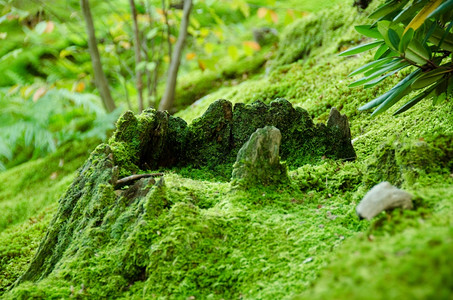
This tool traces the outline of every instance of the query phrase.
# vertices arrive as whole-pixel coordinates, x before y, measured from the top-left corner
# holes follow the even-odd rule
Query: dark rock
[[[357,7],[358,10],[365,10],[369,5],[372,1],[373,0],[354,0],[353,5],[353,7]]]
[[[257,101],[249,105],[242,103],[236,103],[234,107],[233,121],[235,125],[232,130],[232,134],[233,146],[238,151],[242,146],[258,128],[261,128],[267,125],[273,125],[268,123],[268,106],[260,101]]]
[[[349,138],[350,140],[351,136],[348,120],[346,116],[345,115],[341,115],[339,111],[334,107],[332,107],[329,116],[327,123],[327,127],[330,128],[337,130],[337,131],[341,137]]]
[[[281,142],[281,133],[276,127],[270,126],[258,129],[251,135],[249,139],[238,152],[237,159],[233,167],[232,177],[233,183],[245,186],[259,184],[266,185],[280,183],[288,181],[286,166],[280,163],[279,149]]]
[[[170,116],[167,112],[157,111],[153,110],[147,110],[142,114],[139,139],[140,143],[140,167],[143,169],[154,169],[160,167],[169,167],[173,166],[183,159],[182,153],[187,134],[187,123],[181,118]]]

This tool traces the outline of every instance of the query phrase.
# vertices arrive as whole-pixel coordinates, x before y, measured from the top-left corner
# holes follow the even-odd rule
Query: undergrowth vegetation
[[[0,171],[20,164],[27,161],[48,155],[63,145],[73,141],[80,141],[95,138],[101,140],[106,140],[108,134],[114,127],[114,122],[119,114],[119,110],[108,114],[98,105],[96,96],[71,92],[65,89],[30,86],[22,89],[18,87],[10,91],[0,90],[0,108],[2,112],[0,116]]]
[[[267,70],[237,85],[221,87],[177,114],[189,122],[200,116],[212,102],[220,98],[247,103],[260,100],[266,103],[281,97],[307,110],[316,122],[325,122],[332,106],[348,116],[357,159],[353,162],[327,159],[293,169],[288,174],[291,181],[286,185],[238,189],[199,169],[191,168],[164,170],[164,183],[149,184],[150,196],[132,198],[120,197],[118,201],[111,185],[83,186],[80,191],[91,190],[75,208],[79,218],[70,219],[57,211],[68,209],[63,202],[58,209],[56,201],[74,177],[73,170],[80,165],[91,146],[72,141],[67,147],[81,150],[70,159],[65,150],[6,171],[0,175],[0,209],[6,213],[0,217],[0,268],[5,271],[0,277],[0,296],[10,299],[25,298],[87,298],[253,299],[450,299],[453,288],[451,253],[453,249],[453,107],[451,101],[438,106],[423,101],[412,109],[396,117],[391,116],[393,109],[377,118],[370,118],[370,113],[358,112],[357,108],[381,94],[407,74],[395,74],[382,83],[368,89],[346,87],[352,80],[346,77],[351,71],[372,60],[372,53],[340,58],[336,54],[363,41],[350,24],[364,24],[365,15],[360,15],[351,7],[342,5],[301,20],[284,33],[274,60],[267,63]],[[369,189],[383,179],[414,194],[414,210],[382,213],[372,221],[359,221],[354,208]],[[59,250],[34,281],[25,281],[12,288],[14,283],[28,268],[40,240],[56,234],[65,227],[55,248]],[[300,38],[305,30],[309,34],[323,27],[323,37],[306,46]],[[90,159],[94,163],[102,163],[98,157],[105,145],[99,147]],[[95,169],[81,170],[96,179]],[[76,191],[80,181],[75,181],[68,191]],[[325,15],[343,16],[335,21]],[[50,221],[50,230],[44,235]],[[55,213],[54,222],[49,218]]]

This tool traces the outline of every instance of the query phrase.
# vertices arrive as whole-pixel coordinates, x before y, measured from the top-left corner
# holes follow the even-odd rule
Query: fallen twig
[[[136,174],[125,177],[120,179],[116,181],[115,186],[116,187],[127,185],[129,182],[133,182],[140,179],[144,178],[155,177],[163,176],[165,174],[163,173],[150,173],[146,174]]]

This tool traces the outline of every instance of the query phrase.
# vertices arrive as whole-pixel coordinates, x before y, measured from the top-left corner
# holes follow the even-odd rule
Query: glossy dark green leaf
[[[401,88],[407,88],[407,85],[412,83],[412,80],[421,73],[421,72],[420,68],[412,73],[395,85],[392,89],[387,92],[376,98],[359,108],[359,110],[366,110],[377,106],[381,104],[392,96],[395,92],[396,91]]]
[[[384,44],[380,46],[376,52],[374,58],[375,60],[383,58],[388,56],[387,54],[391,53],[390,52],[389,47],[385,44]]]
[[[436,9],[442,2],[444,0],[429,0],[423,7],[413,18],[410,22],[406,27],[405,32],[410,28],[412,28],[416,30],[422,26],[428,18],[430,13]]]
[[[437,16],[437,15],[452,11],[450,10],[453,10],[453,0],[447,0],[443,3],[432,12],[430,14],[428,17],[429,18]]]
[[[369,71],[367,77],[365,77],[354,82],[349,85],[349,87],[354,87],[359,86],[368,82],[386,73],[403,67],[408,65],[408,63],[399,59],[390,62],[378,68]]]
[[[448,90],[448,77],[443,77],[443,78],[439,80],[436,84],[436,88],[435,91],[436,95],[440,95]]]
[[[376,41],[378,42],[373,42],[355,47],[349,49],[339,54],[341,56],[346,56],[353,55],[367,51],[379,46],[382,45],[383,41]]]
[[[396,115],[402,113],[406,111],[428,96],[435,88],[435,86],[434,86],[427,89],[416,96],[407,102],[396,111],[393,115]]]
[[[452,77],[448,77],[446,81],[447,81],[447,97],[451,99],[452,97],[453,99],[453,79]]]
[[[364,75],[367,76],[372,76],[372,75],[377,73],[380,75],[385,73],[396,69],[404,65],[409,65],[409,63],[400,58],[395,58],[388,62],[383,65],[370,70],[365,72]]]
[[[447,50],[448,51],[453,52],[453,34],[442,29],[438,27],[437,27],[429,38],[429,41],[436,45],[441,49]]]
[[[399,44],[399,36],[402,36],[402,33],[403,29],[399,27],[393,25],[390,21],[385,20],[383,21],[378,22],[377,26],[379,31],[383,37],[385,42],[389,47],[395,51],[398,51],[398,44],[396,44],[396,48],[394,45],[397,41]]]
[[[423,39],[422,43],[425,44],[429,39],[434,32],[437,27],[438,27],[437,22],[431,22],[431,25],[429,25],[429,28]],[[426,22],[427,24],[428,27],[429,20]]]
[[[399,44],[398,49],[400,53],[404,53],[412,40],[414,35],[414,31],[411,27],[403,36]]]
[[[405,52],[405,57],[419,65],[423,65],[427,63],[428,62],[430,58],[430,54],[420,41],[413,39],[409,44]]]
[[[391,58],[388,57],[373,61],[355,70],[348,75],[349,76],[353,76],[364,72],[372,68],[374,68],[382,65],[392,60],[392,58]]]
[[[396,1],[392,1],[385,3],[379,7],[372,13],[370,14],[369,18],[374,19],[379,19],[396,11],[405,5],[408,1],[398,1],[394,0]]]
[[[433,97],[433,105],[438,105],[436,104],[440,103],[446,99],[446,93],[441,93],[440,95]]]
[[[398,15],[394,17],[393,22],[396,23],[403,23],[413,18],[413,17],[416,13],[418,11],[424,6],[425,2],[423,1],[419,1],[415,3],[413,3],[401,11]]]
[[[377,109],[372,113],[372,116],[375,116],[387,110],[402,98],[411,92],[411,84],[421,71],[419,68],[417,71],[415,71],[409,75],[403,80],[398,84],[394,86],[391,90],[393,93],[379,105]]]
[[[390,42],[393,49],[398,50],[398,49],[400,42],[400,37],[399,37],[397,32],[391,28],[389,28],[388,31],[388,38]]]
[[[365,36],[378,39],[383,39],[382,35],[381,34],[378,30],[377,27],[372,27],[369,25],[358,25],[360,26],[355,26],[355,30],[359,33]]]
[[[404,65],[393,71],[386,74],[371,81],[363,85],[365,89],[370,88],[376,85],[388,77],[391,76],[400,71],[410,65],[409,64],[405,65]]]
[[[451,72],[451,70],[443,68],[438,68],[425,73],[424,73],[415,79],[411,86],[414,89],[421,89],[426,87],[438,81],[444,77],[445,77],[447,73]]]

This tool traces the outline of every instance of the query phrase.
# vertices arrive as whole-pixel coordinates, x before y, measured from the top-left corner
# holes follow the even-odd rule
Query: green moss
[[[26,221],[21,224],[10,226],[0,233],[0,268],[3,272],[0,272],[0,295],[7,291],[19,277],[27,268],[29,263],[36,251],[42,238],[45,234],[52,215],[56,210],[56,205],[51,203],[47,208],[43,209],[36,213]]]
[[[48,205],[55,203],[59,197],[65,190],[74,177],[74,172],[83,162],[87,157],[92,149],[100,142],[96,139],[79,142],[75,142],[69,143],[63,146],[54,153],[44,158],[29,162],[1,173],[0,176],[0,208],[2,212],[0,215],[0,232],[9,226],[20,223],[26,220]]]
[[[444,135],[438,136],[434,135],[429,138],[430,142],[419,140],[414,141],[410,139],[393,138],[379,146],[372,157],[370,157],[367,167],[367,175],[365,179],[366,184],[370,187],[382,181],[389,181],[391,184],[399,186],[404,185],[412,185],[416,183],[420,177],[425,177],[431,174],[442,174],[449,175],[452,169],[451,164],[452,157],[451,145],[453,142],[453,135],[444,136]]]
[[[236,85],[240,82],[261,71],[267,59],[269,49],[266,48],[257,53],[253,56],[248,56],[240,58],[237,62],[231,62],[224,65],[218,70],[214,71],[206,70],[199,73],[191,74],[181,78],[178,82],[175,99],[175,111],[183,109],[212,92],[213,92],[223,86],[227,86]]]
[[[349,72],[370,59],[370,54],[344,59],[330,55],[347,41],[354,43],[358,41],[347,35],[323,44],[325,49],[313,49],[303,60],[276,68],[269,75],[247,81],[237,86],[220,89],[178,115],[192,121],[219,98],[231,99],[233,103],[263,101],[249,106],[237,104],[243,111],[255,107],[274,108],[269,104],[278,94],[297,106],[290,116],[314,117],[318,121],[325,122],[333,106],[349,117],[357,160],[352,162],[319,157],[314,165],[297,165],[308,158],[300,157],[289,173],[290,182],[286,186],[252,187],[247,190],[233,189],[219,173],[228,173],[224,164],[215,165],[217,174],[207,167],[178,166],[165,170],[164,182],[150,179],[138,181],[121,190],[113,190],[114,164],[122,165],[124,175],[147,170],[141,157],[144,153],[129,151],[140,149],[140,144],[154,128],[155,114],[149,112],[131,119],[131,135],[118,133],[118,141],[112,140],[109,146],[115,154],[112,160],[107,145],[100,146],[93,154],[63,199],[35,258],[23,282],[7,293],[0,291],[1,296],[7,299],[28,298],[173,298],[230,299],[237,298],[260,299],[282,299],[299,295],[303,299],[449,299],[452,292],[452,275],[453,165],[452,161],[453,109],[450,101],[435,107],[425,101],[403,114],[393,118],[391,112],[370,119],[368,112],[358,112],[357,108],[384,91],[400,79],[396,76],[371,89],[351,89],[346,86],[354,79],[346,77]],[[372,184],[385,179],[391,180],[415,196],[415,210],[382,213],[371,222],[358,220],[354,209]],[[9,286],[24,269],[36,243],[19,255],[14,249],[26,244],[28,233],[14,232],[17,241],[10,246],[2,239],[1,253],[14,253],[1,261],[8,271],[4,286]],[[228,123],[215,118],[208,119],[192,122],[217,137],[229,130]],[[167,127],[177,141],[187,139],[191,127],[180,119],[168,119]],[[324,153],[326,149],[310,143],[306,148]],[[245,138],[249,129],[245,126],[236,135]],[[39,239],[42,229],[33,234],[34,241]],[[294,144],[285,151],[299,151]],[[254,127],[255,121],[241,117]],[[222,116],[222,109],[211,115]]]
[[[186,149],[187,153],[187,159],[194,162],[194,166],[203,166],[201,165],[213,166],[218,164],[225,163],[231,148],[231,132],[233,124],[233,115],[232,106],[229,101],[220,99],[209,107],[203,116],[193,121],[189,129]]]
[[[452,276],[450,254],[453,249],[453,233],[451,229],[452,203],[451,180],[446,184],[421,188],[418,193],[425,199],[437,204],[432,215],[420,214],[423,208],[418,208],[416,212],[402,213],[396,210],[391,216],[391,220],[386,218],[377,220],[381,225],[367,234],[358,236],[347,243],[330,259],[330,263],[313,288],[296,299],[342,299],[346,298],[357,299],[381,299],[385,298],[412,299],[450,299],[452,286],[451,280]]]
[[[364,16],[360,16],[355,9],[350,6],[342,4],[330,10],[325,10],[315,14],[302,18],[285,28],[275,59],[272,63],[273,67],[277,67],[295,62],[301,59],[307,58],[313,52],[323,51],[325,53],[330,53],[335,52],[345,45],[350,45],[351,41],[356,43],[359,37],[348,24],[360,22],[358,19],[365,20]]]
[[[354,221],[354,206],[349,203],[351,194],[345,198],[335,195],[333,199],[343,199],[333,207],[325,201],[325,207],[319,208],[319,202],[306,203],[302,206],[299,201],[287,201],[292,198],[304,199],[304,194],[293,189],[286,190],[260,189],[232,192],[228,184],[209,183],[185,179],[177,175],[168,174],[165,178],[165,188],[156,186],[144,197],[132,198],[121,206],[121,197],[98,225],[93,222],[85,223],[84,218],[72,221],[82,223],[72,235],[73,239],[53,271],[48,276],[34,284],[25,282],[14,289],[6,298],[37,297],[54,297],[79,293],[88,297],[120,297],[133,298],[143,294],[160,296],[169,295],[176,298],[198,297],[235,298],[242,294],[252,298],[283,297],[290,291],[299,291],[317,274],[318,268],[315,263],[305,262],[309,257],[322,262],[332,250],[342,243],[343,238],[352,235],[357,229],[358,220]],[[73,211],[90,211],[89,206],[76,204]],[[339,215],[336,220],[329,219],[330,214]],[[285,280],[289,275],[293,280]],[[304,220],[317,220],[310,223]],[[80,292],[82,283],[85,288]]]

